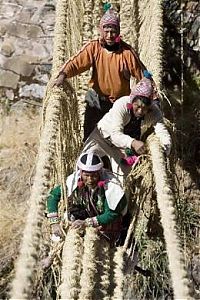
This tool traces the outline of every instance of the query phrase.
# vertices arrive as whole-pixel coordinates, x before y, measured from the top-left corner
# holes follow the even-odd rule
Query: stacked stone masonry
[[[44,95],[46,85],[49,79],[52,65],[53,39],[53,34],[55,19],[55,1],[47,0],[48,1],[36,0],[0,0],[0,84],[1,94],[11,101],[16,101],[23,98],[42,99]]]
[[[53,41],[55,17],[55,10],[56,0],[0,0],[0,93],[1,99],[7,98],[12,103],[22,99],[32,99],[41,100],[44,95],[46,85],[50,77],[50,73],[52,65]],[[191,51],[198,53],[200,48],[200,19],[199,15],[200,7],[198,1],[186,1],[183,8],[184,14],[184,35]],[[180,23],[180,6],[177,0],[163,0],[164,10],[173,24]],[[190,56],[187,52],[188,57],[186,61],[187,66],[191,69]],[[114,0],[109,2],[114,4]]]

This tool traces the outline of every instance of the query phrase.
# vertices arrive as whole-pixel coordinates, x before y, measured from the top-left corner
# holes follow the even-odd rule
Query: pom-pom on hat
[[[97,155],[91,152],[87,153],[82,153],[77,162],[77,166],[80,170],[90,172],[95,172],[101,170],[103,166],[103,163],[100,157]]]
[[[151,77],[152,79],[152,74],[146,70],[142,73],[144,74],[144,78],[141,80],[139,82],[134,88],[131,92],[130,97],[131,100],[133,100],[133,98],[137,96],[141,96],[152,99],[154,90],[152,83]]]
[[[117,27],[120,32],[120,22],[119,17],[117,13],[112,7],[110,3],[106,3],[105,5],[104,3],[104,10],[105,12],[100,21],[100,30],[102,31],[104,26],[107,25],[113,25]]]

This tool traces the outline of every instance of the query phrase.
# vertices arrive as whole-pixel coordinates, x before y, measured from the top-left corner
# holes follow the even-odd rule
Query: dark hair
[[[137,95],[133,98],[132,103],[138,101],[136,100],[141,100],[146,106],[150,106],[152,102],[150,98],[144,96],[140,96],[138,95],[137,97]]]
[[[94,154],[92,160],[91,164],[94,165],[96,165],[100,163],[101,162],[98,156]],[[82,156],[80,160],[84,165],[86,164],[87,160],[87,158],[88,154],[86,154]]]

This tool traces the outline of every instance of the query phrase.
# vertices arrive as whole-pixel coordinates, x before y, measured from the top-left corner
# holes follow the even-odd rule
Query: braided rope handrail
[[[62,282],[59,288],[61,296],[61,299],[78,299],[78,296],[80,292],[80,282],[81,266],[83,247],[82,239],[78,231],[73,229],[69,230],[65,240],[63,249],[62,258],[63,267],[62,268],[62,279],[61,277]]]
[[[49,183],[50,166],[55,147],[56,129],[57,122],[58,124],[60,95],[55,92],[46,111],[46,122],[41,135],[38,159],[37,164],[35,178],[31,193],[30,202],[30,206],[24,232],[22,243],[18,260],[17,260],[15,277],[12,284],[11,299],[28,299],[31,285],[31,279],[33,276],[34,269],[38,256],[38,247],[40,240],[41,232],[40,228],[43,220],[45,205],[47,190]]]
[[[149,136],[148,142],[150,150],[153,167],[153,171],[156,187],[158,207],[159,207],[161,216],[161,222],[163,227],[169,261],[169,265],[174,293],[176,299],[189,299],[189,287],[188,280],[186,277],[186,273],[184,269],[183,258],[180,247],[178,245],[180,241],[176,231],[175,214],[173,206],[174,201],[172,192],[170,187],[170,183],[167,174],[163,152],[158,140],[156,141]],[[148,69],[152,71],[156,83],[159,89],[161,87],[162,71],[162,55],[163,51],[162,46],[163,14],[162,1],[151,1],[146,0],[138,2],[139,6],[140,20],[142,24],[139,31],[139,50],[142,61],[147,65]]]
[[[38,259],[38,246],[41,236],[40,227],[42,222],[50,176],[51,162],[54,156],[60,112],[60,104],[67,96],[62,89],[55,88],[51,90],[51,83],[49,83],[47,90],[45,120],[44,126],[41,135],[35,179],[32,189],[30,200],[30,209],[28,215],[22,244],[19,257],[16,266],[16,273],[12,285],[11,298],[16,299],[28,299],[31,292],[31,283],[33,279],[35,265]],[[172,203],[172,196],[169,192],[170,197],[165,198],[166,207],[162,205],[161,197],[166,185],[169,189],[169,183],[165,180],[166,176],[165,164],[162,152],[159,146],[155,142],[150,142],[149,145],[152,157],[154,174],[156,182],[156,188],[158,195],[158,202],[161,214],[167,247],[174,291],[175,296],[179,298],[183,296],[187,299],[189,294],[184,268],[181,262],[181,253],[178,246],[178,239],[175,230],[174,213]],[[161,45],[162,25],[162,10],[160,1],[145,1],[138,1],[138,10],[140,21],[142,20],[142,24],[138,32],[138,44],[142,59],[149,69],[153,72],[156,83],[160,86],[162,69],[161,62],[162,49]],[[67,50],[66,41],[67,20],[66,13],[68,9],[69,2],[65,0],[58,0],[57,4],[53,62],[52,77],[54,78],[59,68],[65,60],[65,55]],[[117,279],[120,275],[120,281],[116,283],[115,295],[123,294],[122,291],[123,284],[121,263],[123,263],[122,257],[123,251],[119,253],[117,268],[115,275]],[[168,235],[170,229],[163,215],[168,204],[169,208],[168,215],[173,224],[171,233]],[[155,36],[156,40],[150,41],[147,32],[154,27]],[[178,263],[176,264],[172,257],[173,248],[175,251]],[[160,181],[160,171],[163,172],[164,179]],[[174,271],[176,266],[180,272],[179,276]],[[85,5],[92,5],[93,2],[86,1]],[[173,237],[173,243],[169,238],[170,235]],[[88,289],[87,294],[91,293]],[[82,290],[81,294],[86,292]]]
[[[138,52],[139,50],[141,60],[145,64],[149,71],[153,72],[153,77],[155,81],[158,88],[160,89],[161,85],[162,75],[162,68],[163,70],[162,61],[163,47],[162,43],[163,27],[163,13],[162,2],[161,0],[153,1],[144,0],[142,1],[138,1],[139,21],[141,25],[139,29],[138,36]]]
[[[162,194],[165,191],[166,187],[170,190],[170,184],[167,178],[165,166],[165,160],[164,162],[162,151],[160,146],[156,149],[155,142],[150,139],[149,144],[153,166],[153,171],[156,184],[157,200],[161,215],[161,222],[163,227],[169,261],[169,267],[172,279],[172,285],[176,299],[189,299],[189,286],[183,262],[183,256],[179,246],[178,248],[179,239],[175,227],[175,213],[173,207],[173,200],[172,193],[170,194],[165,193],[165,203],[172,209],[167,211],[169,220],[173,220],[173,225],[169,228],[165,218],[162,217],[165,215],[165,208],[162,204],[161,200]],[[161,85],[162,65],[162,30],[163,26],[162,15],[162,5],[161,1],[151,1],[145,0],[136,2],[138,9],[138,15],[130,16],[130,18],[139,18],[141,25],[138,29],[138,48],[142,61],[153,74],[156,83],[159,89]],[[162,170],[162,175],[165,180],[161,180],[158,170]],[[173,259],[173,244],[176,256],[176,260]],[[127,14],[126,9],[124,12],[126,20]],[[123,20],[123,9],[121,19]],[[119,291],[120,289],[120,282],[119,284]],[[156,145],[159,145],[158,141]],[[177,272],[180,274],[177,276]],[[153,39],[152,36],[152,31],[153,33]]]
[[[138,44],[137,46],[138,40],[137,42],[138,34],[138,13],[137,8],[138,10],[138,5],[137,0],[131,0],[125,1],[121,0],[120,17],[120,32],[122,36],[122,38],[125,38],[126,42],[133,46],[134,50],[138,52]]]
[[[47,88],[47,94],[48,104],[46,108],[44,128],[43,127],[40,139],[40,144],[38,152],[38,157],[36,167],[36,172],[30,198],[30,206],[25,227],[24,233],[19,256],[17,260],[15,276],[11,288],[11,299],[30,299],[31,289],[31,285],[33,278],[35,265],[38,259],[38,246],[40,242],[41,230],[40,230],[44,214],[46,199],[50,178],[50,173],[52,161],[55,151],[58,124],[59,122],[60,108],[60,104],[66,96],[60,88],[55,88],[50,92],[51,82]],[[65,13],[67,4],[65,0],[61,0],[57,2],[55,34],[54,46],[53,65],[52,73],[54,77],[58,69],[62,64],[64,60],[65,50]]]
[[[98,241],[100,237],[97,234],[96,230],[93,228],[86,228],[86,232],[84,238],[84,250],[82,264],[82,272],[81,276],[80,281],[81,288],[79,296],[79,300],[86,299],[84,300],[94,299],[93,297],[96,283],[95,282],[95,276],[98,272],[97,265],[97,259],[96,259],[98,248],[97,250],[98,245]]]
[[[161,216],[161,222],[163,227],[164,233],[164,237],[166,242],[166,246],[169,262],[169,267],[171,275],[174,295],[175,299],[190,299],[188,281],[186,273],[184,266],[182,253],[180,247],[180,242],[177,234],[175,216],[174,203],[174,199],[173,195],[167,175],[166,169],[166,165],[163,151],[158,140],[154,137],[148,137],[148,142],[152,158],[153,170],[154,175],[155,179],[157,196],[157,201]]]

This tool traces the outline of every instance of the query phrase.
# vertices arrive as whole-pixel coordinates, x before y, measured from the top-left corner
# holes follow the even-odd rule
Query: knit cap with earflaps
[[[106,11],[102,17],[100,21],[100,30],[102,31],[104,26],[107,25],[113,25],[117,27],[120,33],[120,22],[119,17],[117,13],[111,6],[111,4],[107,3],[103,6],[105,7],[104,10],[106,10]]]
[[[131,92],[130,97],[131,100],[133,100],[133,98],[137,96],[141,96],[152,99],[154,90],[154,88],[152,84],[151,75],[147,70],[144,74],[145,77],[141,80],[139,82],[133,89]]]

